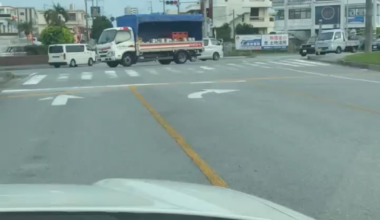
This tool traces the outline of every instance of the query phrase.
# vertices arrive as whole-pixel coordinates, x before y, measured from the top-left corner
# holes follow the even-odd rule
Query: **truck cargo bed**
[[[171,51],[183,49],[183,50],[187,50],[191,49],[192,50],[203,49],[203,42],[201,41],[193,41],[189,42],[177,42],[157,43],[138,43],[137,46],[139,51],[142,52],[147,52],[166,51]]]

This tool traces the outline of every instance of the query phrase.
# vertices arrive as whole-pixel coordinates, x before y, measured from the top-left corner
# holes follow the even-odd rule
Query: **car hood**
[[[254,196],[246,194],[226,188],[219,187],[167,181],[124,179],[107,179],[95,183],[91,185],[49,185],[27,184],[0,184],[0,212],[43,211],[70,211],[75,212],[79,211],[153,213],[162,213],[192,215],[208,216],[225,218],[244,219],[251,220],[255,219],[278,220],[313,220],[311,218],[284,207]]]

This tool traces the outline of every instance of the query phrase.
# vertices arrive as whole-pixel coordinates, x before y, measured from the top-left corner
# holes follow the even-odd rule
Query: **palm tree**
[[[53,5],[53,9],[50,9],[46,11],[45,10],[44,17],[48,25],[59,26],[64,26],[64,24],[68,21],[69,17],[67,12],[59,3]],[[63,18],[64,20],[61,19]]]
[[[31,22],[22,22],[24,23],[19,23],[18,25],[18,29],[20,32],[24,32],[25,36],[27,36],[31,33],[33,32],[34,26],[33,28],[33,23]]]

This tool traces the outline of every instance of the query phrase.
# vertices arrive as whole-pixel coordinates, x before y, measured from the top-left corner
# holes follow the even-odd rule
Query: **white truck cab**
[[[323,55],[327,53],[335,53],[339,54],[343,51],[356,52],[359,46],[359,41],[357,40],[349,40],[346,35],[345,31],[338,29],[334,29],[336,30],[328,30],[322,31],[322,33],[318,35],[317,42],[316,40],[315,47],[316,53],[317,55],[321,54]]]

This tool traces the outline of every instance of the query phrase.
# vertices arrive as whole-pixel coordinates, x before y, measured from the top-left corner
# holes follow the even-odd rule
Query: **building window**
[[[284,20],[284,10],[278,10],[277,12],[276,19],[279,20]]]
[[[20,12],[20,15],[25,15],[24,12]]]
[[[250,15],[251,16],[255,17],[259,17],[259,8],[251,8]]]
[[[309,8],[305,8],[301,9],[290,9],[289,12],[289,19],[310,19],[311,17],[311,9]]]
[[[68,13],[68,14],[69,19],[67,20],[72,21],[76,21],[76,13]]]

